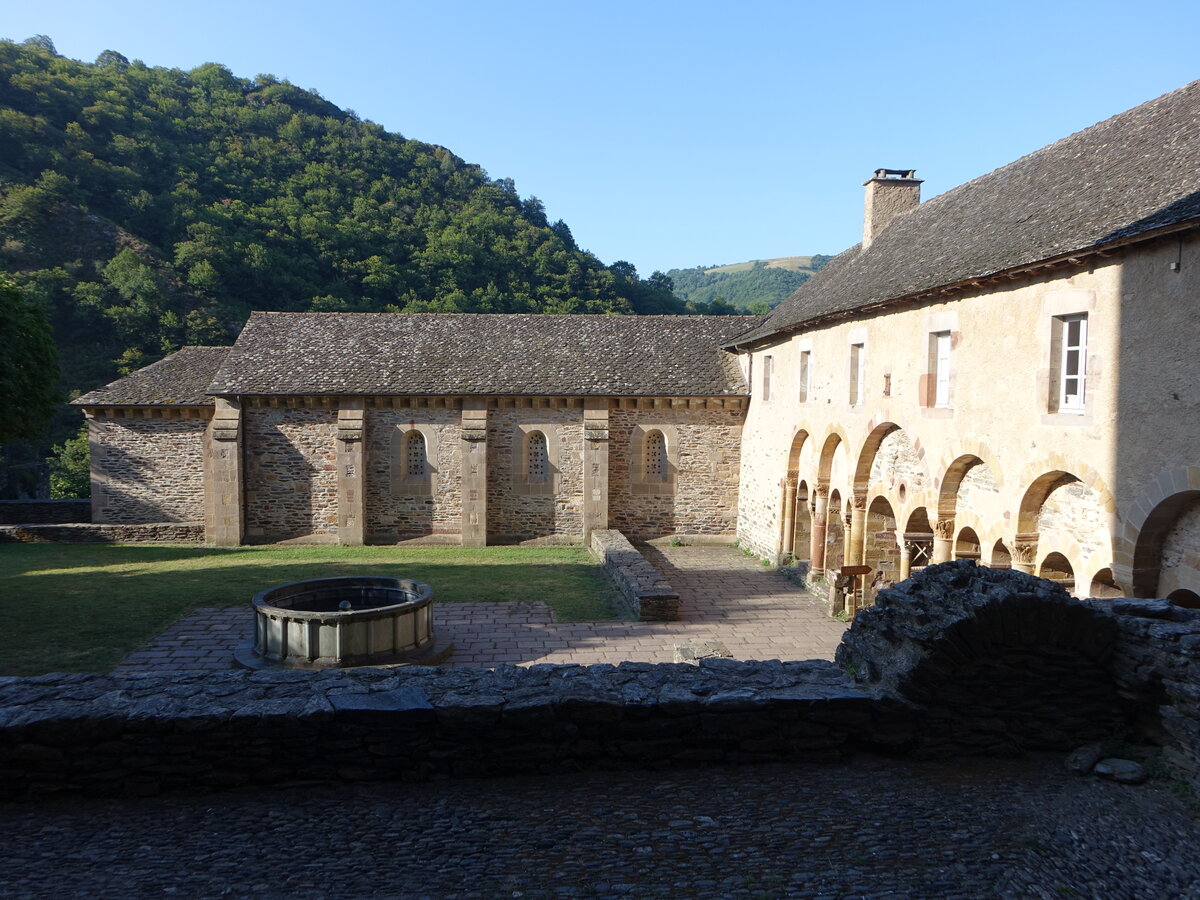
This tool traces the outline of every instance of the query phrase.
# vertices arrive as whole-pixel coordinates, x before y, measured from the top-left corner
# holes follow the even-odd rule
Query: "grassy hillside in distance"
[[[672,280],[675,295],[686,302],[697,303],[710,303],[721,300],[741,309],[762,313],[773,307],[798,287],[832,257],[818,254],[809,256],[798,256],[755,260],[725,265],[671,270],[665,274]]]

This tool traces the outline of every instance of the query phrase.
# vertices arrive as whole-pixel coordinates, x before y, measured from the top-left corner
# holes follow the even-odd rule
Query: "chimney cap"
[[[916,179],[916,170],[908,170],[884,168],[880,168],[875,171],[870,181],[910,181],[918,183],[923,183],[923,179]]]

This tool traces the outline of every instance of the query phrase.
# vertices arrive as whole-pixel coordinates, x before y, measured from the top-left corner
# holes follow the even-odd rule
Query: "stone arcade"
[[[813,579],[863,565],[892,582],[929,563],[959,558],[1046,575],[1080,596],[1169,596],[1181,604],[1200,604],[1200,451],[1196,299],[1200,289],[1200,83],[1193,83],[1051,145],[923,204],[915,171],[881,169],[868,181],[863,243],[843,253],[762,321],[713,317],[477,316],[254,313],[233,348],[188,348],[76,401],[90,417],[95,523],[188,523],[217,545],[299,538],[361,544],[440,534],[469,545],[620,530],[634,539],[676,534],[722,535],[771,560],[806,562]]]

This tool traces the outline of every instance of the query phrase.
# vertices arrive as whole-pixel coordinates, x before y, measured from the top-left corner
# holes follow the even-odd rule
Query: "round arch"
[[[1153,508],[1143,521],[1137,533],[1134,546],[1132,580],[1135,595],[1139,597],[1154,597],[1158,593],[1164,542],[1181,515],[1200,500],[1200,490],[1184,490],[1166,497]]]
[[[867,436],[859,453],[854,475],[853,491],[856,499],[866,500],[866,496],[870,486],[870,474],[877,452],[884,439],[890,434],[901,429],[899,425],[889,421],[874,427]]]

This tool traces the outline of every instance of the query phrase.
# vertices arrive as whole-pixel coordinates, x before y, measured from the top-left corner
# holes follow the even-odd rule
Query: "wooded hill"
[[[59,56],[47,37],[0,43],[0,269],[46,310],[54,327],[68,393],[89,389],[187,344],[229,344],[251,310],[674,313],[710,310],[679,302],[662,276],[643,281],[627,262],[607,266],[578,246],[565,222],[550,222],[536,197],[521,198],[511,180],[491,178],[442,147],[405,139],[270,74],[246,80],[211,62],[190,71],[150,67],[108,50],[91,65]]]
[[[750,261],[736,264],[670,270],[665,274],[673,283],[675,295],[685,302],[696,304],[730,304],[738,310],[764,314],[797,288],[832,257],[821,255],[814,255]]]

